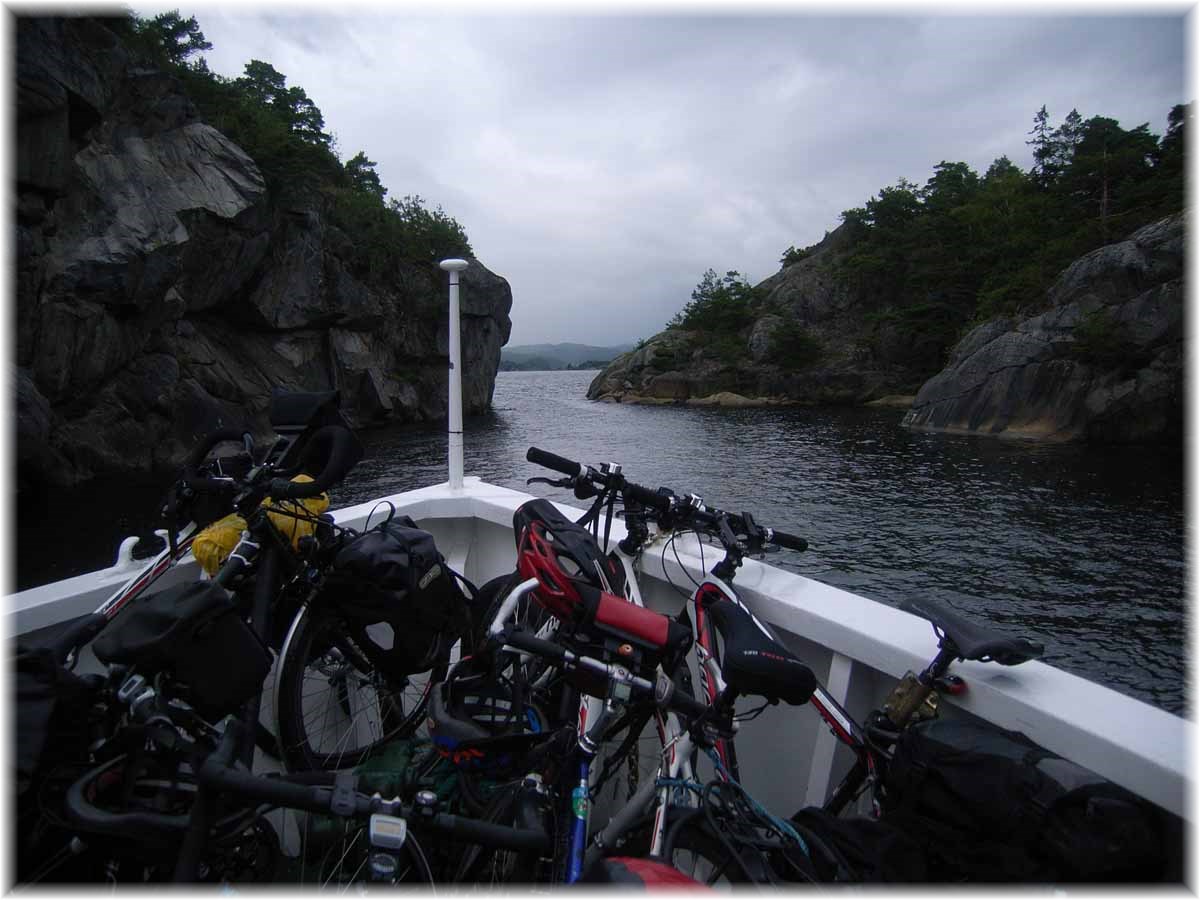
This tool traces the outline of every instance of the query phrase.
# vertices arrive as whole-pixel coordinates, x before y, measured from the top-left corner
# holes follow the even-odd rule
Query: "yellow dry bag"
[[[276,501],[269,497],[261,504],[275,528],[297,549],[300,539],[314,533],[316,517],[329,507],[328,495],[323,493],[314,497],[302,499],[289,499]],[[214,576],[236,546],[248,524],[244,518],[235,513],[213,522],[197,535],[192,546],[193,555],[210,578]],[[295,482],[304,483],[314,479],[302,473],[291,480]]]

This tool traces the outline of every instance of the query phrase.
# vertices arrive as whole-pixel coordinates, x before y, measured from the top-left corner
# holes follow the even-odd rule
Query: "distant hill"
[[[607,347],[601,347],[572,343],[557,343],[503,347],[501,353],[500,371],[522,371],[602,368],[618,356],[634,348],[636,344],[630,343]]]

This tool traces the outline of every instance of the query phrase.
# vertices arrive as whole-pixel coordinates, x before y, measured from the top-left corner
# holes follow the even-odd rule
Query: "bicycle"
[[[313,662],[307,652],[323,640],[325,656],[332,644],[370,646],[365,626],[332,628],[333,604],[311,605],[321,583],[321,547],[354,536],[292,503],[319,494],[345,476],[362,452],[338,411],[336,392],[324,394],[277,394],[272,399],[271,419],[279,437],[257,460],[250,436],[222,429],[207,436],[191,453],[171,494],[170,511],[207,504],[209,512],[194,519],[215,519],[231,509],[241,515],[242,534],[212,579],[147,596],[144,591],[169,561],[181,559],[198,535],[194,524],[177,533],[183,537],[93,613],[71,624],[60,664],[69,671],[82,647],[90,643],[98,660],[109,666],[108,677],[93,676],[88,683],[99,709],[109,709],[105,723],[94,723],[93,746],[80,757],[115,752],[105,746],[128,718],[127,700],[136,699],[141,706],[178,702],[189,704],[200,719],[210,721],[239,707],[246,733],[255,738],[237,751],[248,766],[256,743],[279,754],[275,739],[259,723],[261,688],[272,661],[271,646],[280,649],[276,728],[285,738],[297,731],[288,716],[304,706],[303,681],[298,679]],[[348,657],[336,678],[326,672],[326,686],[350,722],[384,708],[401,709],[400,689],[389,693],[378,689],[381,680],[372,662]],[[354,748],[341,746],[338,761],[362,759],[374,747],[420,724],[420,702],[412,703],[393,728]],[[204,464],[204,458],[227,440],[239,440],[245,449],[232,465]],[[194,874],[200,862],[194,857],[203,837],[191,831],[180,869]],[[282,646],[271,623],[295,616],[288,635],[307,635],[309,639]],[[226,655],[225,666],[212,667],[203,647]],[[304,469],[320,472],[304,484],[291,478]],[[296,524],[303,522],[313,534],[299,539]],[[203,821],[202,801],[191,810]],[[125,760],[136,768],[144,756]]]
[[[711,825],[690,819],[702,807],[676,803],[676,791],[690,792],[704,789],[692,776],[689,761],[696,745],[711,749],[717,737],[733,733],[733,699],[752,690],[772,699],[803,700],[804,684],[813,684],[809,670],[780,646],[762,639],[748,618],[726,617],[717,626],[729,643],[731,655],[726,685],[716,705],[710,705],[694,698],[659,668],[652,682],[618,663],[604,661],[586,652],[595,647],[561,630],[550,640],[538,638],[514,626],[505,626],[495,633],[492,641],[505,649],[536,655],[567,671],[588,676],[591,693],[602,701],[604,713],[599,719],[589,719],[582,703],[573,733],[575,751],[545,781],[558,796],[553,822],[556,845],[551,880],[574,883],[622,846],[636,843],[653,806],[653,823],[662,829],[662,843],[651,857],[670,861],[678,868],[690,868],[678,856],[684,854],[694,861],[703,860],[709,872],[718,875],[728,871],[732,863]],[[641,701],[669,714],[680,724],[679,734],[663,748],[663,768],[656,779],[647,781],[609,820],[602,830],[589,835],[589,777],[591,765],[611,719]],[[767,845],[772,853],[792,845],[788,827],[765,813],[762,821],[778,836]],[[769,651],[773,661],[767,670],[746,663]],[[748,850],[744,836],[734,854],[740,859]],[[732,790],[740,790],[733,781],[715,781]],[[738,862],[739,874],[745,877],[746,864]]]
[[[809,701],[837,739],[855,753],[856,762],[823,807],[834,815],[845,811],[853,801],[870,788],[873,815],[878,818],[887,762],[899,733],[915,718],[935,714],[937,692],[956,694],[966,688],[962,680],[946,671],[956,658],[1014,665],[1041,656],[1042,646],[1026,639],[1010,637],[972,622],[930,601],[904,603],[901,608],[930,620],[940,643],[938,653],[920,674],[908,673],[862,727],[817,683]],[[595,469],[531,447],[527,458],[569,476],[557,486],[574,487],[579,496],[581,482],[625,493],[626,518],[635,520],[619,548],[633,554],[648,547],[647,517],[658,527],[654,540],[670,540],[688,530],[717,540],[726,553],[691,595],[697,626],[698,669],[707,700],[715,702],[721,691],[719,656],[707,618],[723,615],[730,601],[748,615],[763,634],[772,637],[770,630],[752,616],[734,592],[731,581],[744,556],[764,552],[768,543],[799,550],[806,548],[804,539],[759,526],[749,514],[738,516],[707,506],[695,495],[680,496],[666,488],[650,489],[629,482],[609,467]],[[737,780],[736,759],[731,739],[717,742],[718,773]]]
[[[628,580],[636,582],[636,566],[641,556],[655,540],[663,540],[674,531],[710,527],[725,548],[725,557],[712,568],[709,578],[698,584],[689,598],[694,618],[698,675],[702,690],[711,704],[720,693],[720,650],[707,607],[715,600],[729,600],[741,607],[770,640],[775,637],[738,599],[730,583],[744,555],[756,553],[768,544],[798,551],[808,548],[804,539],[776,529],[759,527],[751,515],[736,516],[719,510],[708,510],[697,495],[679,496],[665,488],[651,489],[629,481],[614,464],[593,468],[537,448],[528,449],[528,460],[568,476],[563,481],[546,483],[571,488],[583,499],[596,492],[602,498],[620,498],[624,508],[627,534],[611,553],[631,574]],[[723,771],[736,781],[739,775],[733,740],[722,738],[716,743]],[[685,608],[678,618],[692,627]],[[647,523],[654,522],[659,532],[652,536]],[[660,729],[660,737],[667,739],[665,723]]]

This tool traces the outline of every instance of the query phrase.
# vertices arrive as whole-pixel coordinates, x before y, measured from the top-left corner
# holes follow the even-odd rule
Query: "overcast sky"
[[[564,341],[607,345],[651,336],[681,307],[706,269],[738,270],[755,283],[777,271],[783,250],[815,243],[839,224],[839,215],[903,176],[922,185],[940,160],[965,161],[981,173],[1001,154],[1027,169],[1032,160],[1025,142],[1035,112],[1045,103],[1055,125],[1071,110],[1116,118],[1126,129],[1145,122],[1161,136],[1171,106],[1193,99],[1185,68],[1186,21],[1181,6],[1067,8],[1046,16],[1027,6],[1013,16],[889,7],[837,15],[828,8],[782,7],[755,16],[701,7],[655,15],[635,7],[595,16],[587,8],[461,9],[433,17],[429,7],[309,7],[180,5],[182,13],[195,15],[214,48],[205,54],[214,72],[236,77],[251,58],[268,61],[317,104],[344,160],[361,150],[373,161],[390,197],[418,194],[462,223],[481,263],[509,280],[514,295],[511,345]],[[133,5],[144,17],[172,7]]]

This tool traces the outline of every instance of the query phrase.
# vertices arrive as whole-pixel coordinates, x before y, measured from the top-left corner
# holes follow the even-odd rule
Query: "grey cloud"
[[[1128,128],[1147,120],[1161,134],[1170,105],[1192,99],[1185,94],[1182,16],[867,16],[790,15],[404,16],[371,9],[358,16],[197,14],[220,59],[240,65],[253,56],[267,59],[315,99],[345,158],[361,149],[374,161],[392,197],[416,192],[463,223],[480,258],[514,285],[513,343],[574,339],[605,344],[648,336],[682,306],[705,269],[738,269],[755,281],[775,272],[784,248],[816,241],[838,224],[838,215],[902,176],[922,184],[941,159],[965,161],[982,172],[1000,154],[1028,167],[1026,140],[1033,114],[1044,102],[1057,122],[1074,106],[1084,115],[1109,114]]]

